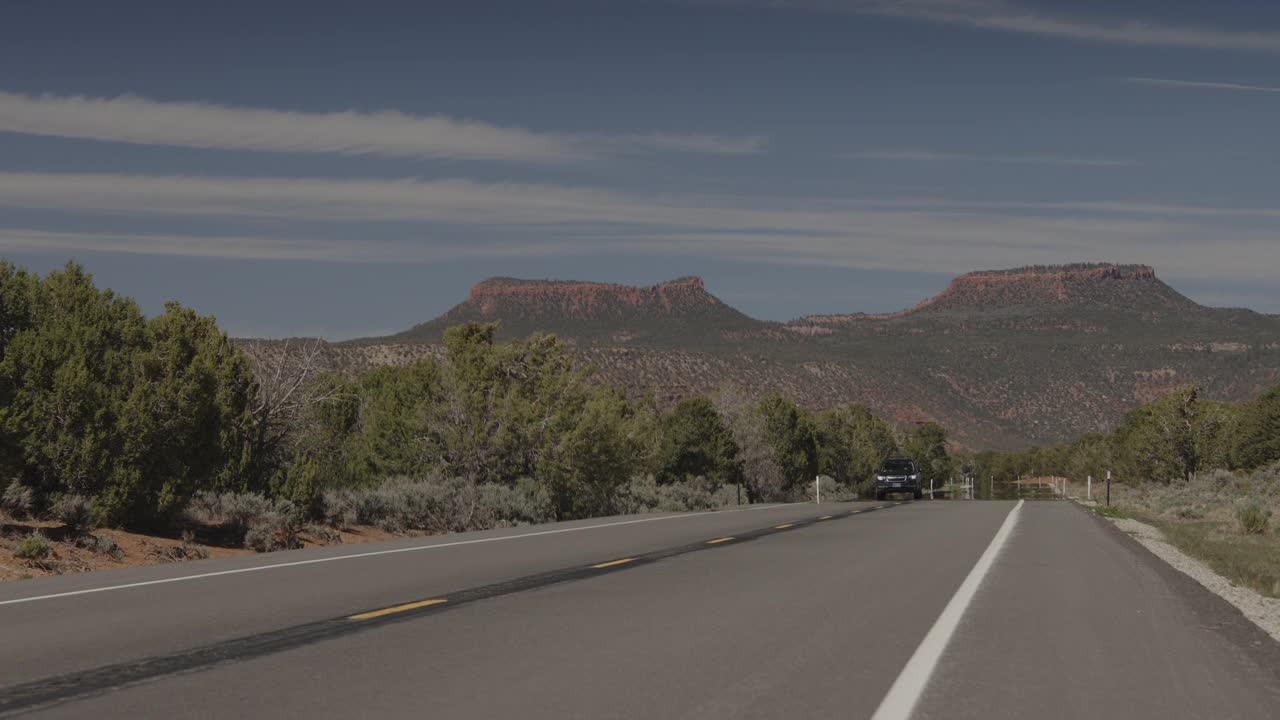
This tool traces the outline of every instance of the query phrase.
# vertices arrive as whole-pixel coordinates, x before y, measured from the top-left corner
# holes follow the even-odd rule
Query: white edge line
[[[934,670],[973,598],[1016,525],[1024,501],[1020,500],[1008,514],[998,531],[905,666],[874,714],[871,720],[906,720],[910,718],[927,685]]]
[[[507,536],[475,539],[391,549],[280,563],[152,580],[27,597],[0,601],[0,606],[11,605],[58,598],[201,579],[291,567],[401,553],[511,540],[634,524],[735,512],[773,509],[802,503],[782,503],[740,509],[707,511],[650,518],[645,518],[592,525],[541,531]]]

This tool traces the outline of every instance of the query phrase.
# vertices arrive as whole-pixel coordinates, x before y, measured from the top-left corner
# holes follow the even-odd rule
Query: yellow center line
[[[774,526],[774,529],[784,529],[788,528],[793,527],[793,524],[787,523],[789,524],[785,524]]]
[[[590,566],[594,569],[598,569],[610,567],[632,562],[635,558],[623,558]]]
[[[365,620],[421,608],[447,603],[449,600],[442,598],[437,598],[382,609],[354,615],[348,617],[349,620]]]
[[[830,519],[834,516],[828,515],[824,515],[826,516],[821,516],[816,519],[820,520],[825,520]]]
[[[877,506],[873,509],[879,510],[880,509],[884,509],[885,506],[881,505],[883,506]]]
[[[733,537],[723,537],[707,541],[707,544],[716,544],[725,542],[730,541],[736,539]]]
[[[855,510],[851,511],[851,514],[858,514],[862,512],[862,510]]]

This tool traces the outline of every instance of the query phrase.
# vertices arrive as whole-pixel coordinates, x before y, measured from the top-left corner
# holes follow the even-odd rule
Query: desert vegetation
[[[904,448],[940,477],[952,472],[944,430],[934,423],[898,430],[861,405],[844,405],[815,414],[777,393],[754,399],[728,389],[667,405],[591,378],[592,369],[555,337],[536,334],[500,343],[496,324],[468,323],[447,329],[440,354],[344,374],[324,365],[320,343],[299,341],[251,358],[208,318],[174,302],[149,319],[132,300],[96,287],[91,276],[75,263],[43,277],[0,262],[0,511],[7,520],[4,540],[33,562],[44,562],[51,528],[62,541],[105,547],[111,537],[92,533],[99,528],[118,528],[184,538],[165,554],[200,554],[186,542],[197,535],[261,551],[295,547],[353,526],[373,526],[388,532],[448,532],[630,512],[712,508],[734,503],[804,499],[819,474],[830,497],[857,495],[883,456]],[[24,517],[44,525],[11,523]]]

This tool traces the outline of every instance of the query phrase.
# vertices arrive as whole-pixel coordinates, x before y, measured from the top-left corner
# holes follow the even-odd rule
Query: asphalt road
[[[39,718],[237,717],[626,718],[1260,718],[1280,716],[1280,647],[1231,608],[1118,532],[1070,503],[955,502],[784,505],[718,513],[628,517],[51,578],[0,585],[0,712]]]

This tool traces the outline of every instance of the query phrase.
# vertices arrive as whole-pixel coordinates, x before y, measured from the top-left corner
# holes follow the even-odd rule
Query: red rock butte
[[[1029,305],[1065,305],[1112,304],[1132,294],[1165,302],[1175,302],[1181,297],[1157,279],[1154,269],[1144,265],[1089,264],[1081,265],[1025,267],[1009,270],[972,272],[954,279],[943,292],[915,306],[912,310],[943,309],[980,309]]]
[[[522,306],[523,314],[541,314],[552,312],[569,319],[591,319],[614,318],[640,313],[652,313],[658,315],[680,315],[722,305],[720,301],[707,292],[702,278],[690,276],[650,286],[640,287],[594,282],[548,280],[530,280],[511,278],[491,278],[473,286],[465,304],[483,316],[489,316],[512,308],[515,302]]]

